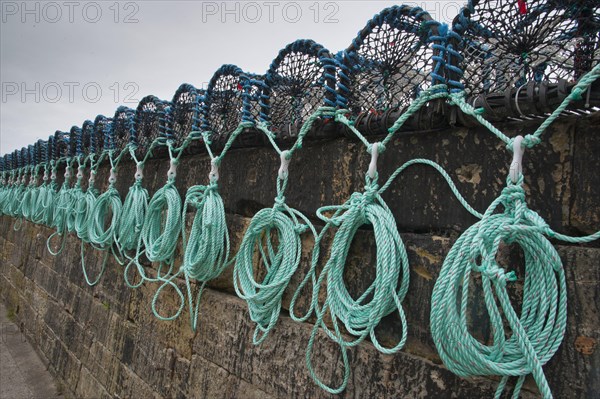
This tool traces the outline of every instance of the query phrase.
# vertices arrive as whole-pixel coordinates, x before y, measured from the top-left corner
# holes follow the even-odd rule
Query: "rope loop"
[[[174,180],[171,180],[155,193],[148,205],[141,233],[141,235],[145,249],[146,257],[152,262],[164,262],[168,264],[172,264],[175,250],[177,246],[182,223],[182,209],[181,198],[174,184]]]
[[[541,367],[553,356],[562,341],[566,326],[566,287],[564,271],[558,254],[544,234],[549,228],[540,216],[526,207],[524,190],[520,184],[509,184],[497,199],[492,203],[480,221],[465,231],[453,246],[446,258],[432,294],[431,329],[435,344],[445,365],[452,371],[463,377],[479,375],[499,375],[503,377],[496,394],[498,398],[510,376],[519,377],[512,397],[517,397],[526,375],[532,374],[543,397],[548,398],[553,397]],[[517,281],[516,271],[506,271],[497,258],[499,248],[502,243],[508,245],[515,244],[521,247],[525,256],[524,288],[520,316],[514,309],[507,290],[507,283]],[[471,289],[475,273],[480,275],[483,295],[493,334],[493,343],[489,345],[481,342],[470,333],[468,324]],[[499,204],[504,206],[504,213],[494,213]]]
[[[224,204],[219,194],[216,181],[212,181],[208,186],[199,185],[191,187],[186,194],[183,215],[187,214],[188,207],[193,206],[196,210],[188,239],[184,223],[182,223],[182,240],[184,244],[184,251],[183,262],[179,272],[185,275],[191,327],[196,331],[200,300],[205,284],[221,275],[227,264],[230,248],[230,242],[227,228]],[[201,287],[198,291],[194,301],[190,280],[195,280],[201,282]]]
[[[408,289],[409,278],[408,257],[403,243],[398,232],[395,220],[390,210],[382,199],[376,176],[372,180],[367,174],[365,190],[361,193],[354,192],[348,201],[340,206],[329,206],[320,208],[316,215],[327,223],[316,240],[310,269],[293,296],[290,306],[290,316],[297,321],[305,321],[314,310],[317,319],[310,338],[306,353],[306,362],[311,376],[318,386],[330,393],[335,394],[342,392],[346,387],[350,373],[347,349],[357,345],[369,336],[375,347],[383,353],[395,353],[405,345],[407,335],[406,320],[401,303]],[[349,292],[343,280],[344,269],[350,246],[358,229],[365,224],[373,226],[376,246],[376,272],[374,281],[356,300]],[[316,374],[312,361],[312,350],[318,329],[323,329],[329,338],[339,345],[344,366],[343,381],[335,387],[324,383]],[[402,326],[399,342],[391,348],[381,346],[375,334],[375,328],[383,317],[398,311]],[[320,255],[319,247],[325,233],[332,225],[337,227],[326,263],[317,279],[316,270]],[[296,316],[294,309],[300,294],[310,279],[313,283],[312,295],[308,311],[302,316]],[[323,304],[319,305],[319,293],[326,281],[326,298]],[[354,338],[347,341],[341,333],[340,322]],[[324,322],[328,313],[334,328],[329,328]],[[333,212],[333,216],[325,216],[325,212]]]
[[[266,208],[262,209],[252,218],[240,245],[234,267],[234,287],[238,296],[247,302],[251,319],[256,325],[253,337],[253,344],[258,345],[264,341],[277,322],[280,312],[283,294],[300,263],[302,255],[302,236],[308,229],[316,237],[316,232],[309,220],[303,215],[285,204],[285,199],[281,193],[275,200],[275,204],[272,209]],[[264,266],[264,271],[259,272],[260,279],[256,279],[254,255],[257,250],[260,255],[258,266]]]

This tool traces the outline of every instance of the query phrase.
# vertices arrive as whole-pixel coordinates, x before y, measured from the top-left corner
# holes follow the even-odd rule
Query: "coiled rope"
[[[34,166],[30,165],[28,168],[30,172],[29,182],[27,186],[23,195],[22,214],[23,218],[29,221],[32,221],[34,215],[38,192],[38,188],[36,185],[37,181],[36,180],[39,170],[39,166]]]
[[[181,231],[184,252],[183,262],[178,271],[168,278],[161,278],[163,283],[156,292],[152,302],[152,309],[156,317],[162,320],[172,320],[180,316],[185,304],[184,295],[174,281],[179,275],[184,274],[186,286],[188,307],[191,327],[195,331],[197,327],[200,299],[207,282],[219,276],[228,264],[230,244],[223,201],[218,192],[218,169],[221,161],[238,135],[253,124],[248,122],[242,122],[234,131],[229,134],[228,140],[219,156],[215,156],[211,149],[210,132],[191,132],[178,151],[181,152],[191,141],[202,137],[203,141],[211,160],[211,171],[209,175],[209,185],[195,185],[187,191],[183,209],[182,218],[186,217],[189,207],[197,208],[188,238],[184,222]],[[162,290],[169,286],[173,288],[181,300],[180,306],[175,313],[169,316],[161,315],[157,308],[159,297]],[[195,296],[191,285],[192,279],[201,283]]]
[[[89,209],[91,209],[91,203],[86,202],[86,196],[83,190],[82,183],[84,175],[85,166],[87,162],[87,158],[77,157],[78,165],[76,179],[77,179],[73,190],[73,205],[72,218],[73,230],[82,241],[88,241],[87,230],[87,220],[89,216]]]
[[[281,164],[276,181],[277,194],[274,206],[269,209],[262,209],[252,218],[244,236],[237,255],[234,270],[234,287],[238,296],[247,302],[251,319],[256,325],[253,336],[253,344],[258,345],[265,340],[279,318],[283,294],[300,263],[302,252],[302,234],[308,230],[316,237],[316,230],[306,216],[286,204],[284,196],[288,181],[288,166],[295,151],[301,148],[304,138],[318,118],[331,116],[336,112],[334,107],[322,107],[310,116],[303,125],[295,142],[289,150],[282,151],[274,140],[274,135],[263,122],[256,127],[263,132],[281,158]],[[260,255],[260,262],[266,270],[261,282],[256,281],[254,256],[257,248]]]
[[[182,206],[181,199],[175,186],[176,168],[180,158],[173,156],[172,142],[168,141],[167,145],[171,162],[171,167],[168,173],[167,179],[167,183],[155,193],[149,203],[142,229],[141,235],[145,248],[145,254],[149,261],[163,263],[170,265],[172,264],[175,250],[177,246],[179,236],[181,229],[181,222],[182,218],[181,214]]]
[[[517,399],[527,375],[532,374],[543,398],[552,398],[552,394],[542,368],[552,357],[562,342],[566,326],[566,286],[563,265],[556,250],[546,237],[573,243],[589,242],[600,238],[600,231],[586,237],[571,237],[553,231],[543,219],[526,205],[522,170],[522,148],[531,148],[540,142],[540,137],[546,129],[573,100],[579,99],[588,86],[600,76],[600,63],[583,77],[563,102],[540,126],[534,133],[525,137],[509,138],[482,118],[479,112],[466,103],[460,93],[450,94],[450,102],[460,107],[464,112],[473,116],[506,143],[514,157],[507,183],[501,194],[488,208],[480,221],[465,231],[453,246],[446,258],[432,294],[431,329],[435,344],[446,367],[460,376],[497,375],[503,377],[494,396],[499,399],[511,375],[518,377],[512,396]],[[481,276],[484,299],[493,333],[493,343],[486,346],[470,334],[468,327],[469,292],[472,276],[475,272]],[[525,254],[525,268],[521,314],[517,314],[508,296],[507,285],[519,278],[513,270],[508,272],[496,259],[500,244],[518,244]],[[504,208],[503,213],[494,213],[499,205]]]
[[[33,202],[32,200],[32,214],[31,219],[34,223],[39,224],[44,224],[45,222],[44,218],[45,210],[43,205],[47,195],[47,190],[49,189],[48,178],[49,180],[48,171],[48,165],[43,163],[44,171],[41,184],[37,188],[37,193]]]
[[[52,234],[49,237],[46,244],[48,251],[55,256],[61,253],[65,246],[67,229],[68,229],[67,222],[69,215],[73,208],[73,201],[72,190],[70,186],[70,180],[73,160],[65,159],[66,166],[65,167],[64,181],[62,187],[56,195],[56,201],[53,208],[51,227],[54,227],[56,231]],[[51,244],[52,241],[55,236],[61,237],[58,249],[54,251]],[[57,168],[60,160],[55,163]]]
[[[105,271],[109,251],[113,251],[113,244],[115,240],[115,236],[122,209],[122,205],[119,193],[114,186],[117,180],[118,165],[126,149],[117,156],[113,158],[113,150],[108,150],[107,153],[111,167],[108,181],[109,185],[106,191],[99,196],[94,200],[90,199],[91,210],[88,220],[88,236],[90,244],[99,251],[103,251],[104,255],[100,271],[94,280],[90,279],[85,264],[85,258],[84,241],[82,241],[81,248],[81,257],[82,269],[87,284],[92,286],[97,284]],[[95,173],[91,172],[92,181],[89,185],[93,186]]]
[[[143,171],[146,160],[152,155],[153,148],[159,143],[159,139],[155,139],[151,144],[144,157],[140,162],[135,155],[136,147],[130,144],[130,156],[136,164],[136,172],[134,176],[134,183],[130,188],[123,204],[123,210],[119,227],[117,234],[117,244],[121,253],[129,260],[125,266],[124,273],[124,279],[128,287],[133,288],[138,288],[147,278],[143,267],[139,261],[139,257],[143,254],[142,245],[142,238],[141,234],[145,220],[150,198],[147,190],[142,186],[143,176]],[[141,278],[138,283],[132,283],[129,278],[129,270],[132,265],[135,265]],[[134,250],[137,251],[131,258],[127,253]]]

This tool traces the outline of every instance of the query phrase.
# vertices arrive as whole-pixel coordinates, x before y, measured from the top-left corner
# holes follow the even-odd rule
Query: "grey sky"
[[[0,119],[0,155],[31,143],[41,138],[45,139],[56,130],[69,130],[72,125],[81,125],[85,119],[92,119],[98,114],[111,115],[121,103],[135,109],[139,100],[148,93],[170,100],[178,86],[185,82],[203,88],[221,64],[235,64],[247,72],[264,73],[281,48],[299,38],[312,39],[334,52],[347,47],[356,34],[373,15],[388,6],[401,3],[390,1],[260,1],[253,2],[189,1],[31,1],[26,2],[1,0],[2,17],[0,28],[0,79],[2,83]],[[450,22],[463,2],[457,1],[412,1],[405,4],[422,6],[439,22]]]

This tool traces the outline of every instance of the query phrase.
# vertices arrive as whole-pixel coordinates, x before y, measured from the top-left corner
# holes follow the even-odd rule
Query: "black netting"
[[[54,159],[57,160],[63,157],[69,156],[69,133],[58,131],[56,131],[54,135]]]
[[[47,162],[48,158],[47,150],[47,146],[45,141],[40,139],[35,144],[35,153],[36,159],[38,164],[45,163]]]
[[[29,164],[34,166],[38,164],[38,159],[36,151],[37,149],[35,144],[33,145],[28,145],[28,150]]]
[[[112,132],[114,143],[114,149],[117,151],[121,151],[130,143],[136,144],[136,132],[134,127],[135,111],[132,109],[124,106],[120,106],[115,113],[112,120]]]
[[[21,167],[30,165],[30,159],[29,148],[27,147],[23,147],[20,151],[21,163]]]
[[[94,134],[94,125],[92,121],[86,120],[83,124],[81,129],[82,131],[80,138],[80,143],[79,143],[81,150],[81,154],[86,156],[90,154],[92,145],[92,138]]]
[[[454,28],[463,38],[458,48],[464,59],[459,65],[463,75],[462,80],[466,92],[471,98],[482,94],[501,93],[510,97],[510,90],[525,90],[526,85],[531,82],[539,84],[558,83],[562,81],[573,83],[600,61],[600,37],[599,30],[600,16],[598,9],[600,2],[596,1],[506,0],[474,1],[454,20]]]
[[[432,20],[429,14],[420,9],[406,6],[396,6],[384,10],[369,21],[347,50],[339,54],[341,68],[339,88],[341,105],[350,110],[355,117],[363,113],[370,113],[380,115],[389,110],[401,110],[408,106],[419,93],[436,83],[443,83],[433,56],[439,53],[439,49],[435,46],[440,44],[438,31],[439,23]]]
[[[111,149],[113,146],[112,133],[110,132],[111,124],[111,119],[106,117],[102,115],[98,115],[94,121],[94,129],[92,138],[91,143],[91,152],[99,155],[105,150]]]
[[[273,61],[265,78],[268,100],[265,114],[271,125],[271,130],[280,137],[296,136],[305,120],[320,107],[335,105],[335,68],[331,54],[320,45],[310,40],[299,40],[289,45],[280,52],[277,58]]]
[[[245,117],[251,120],[247,106],[248,79],[241,69],[233,65],[223,65],[213,76],[209,83],[206,93],[203,114],[203,130],[212,132],[216,139],[222,139],[228,136],[231,132],[237,128],[240,123]]]
[[[11,169],[15,169],[18,167],[17,164],[16,152],[11,153],[13,154],[9,154]]]
[[[69,157],[73,157],[79,155],[80,155],[79,143],[81,139],[81,128],[77,127],[78,126],[73,126],[70,130],[69,137],[70,135],[69,146]]]
[[[15,169],[22,167],[22,162],[19,150],[14,150],[13,155],[13,164]]]
[[[138,155],[144,155],[149,148],[153,141],[160,137],[162,131],[164,134],[164,124],[166,123],[165,108],[164,104],[161,100],[154,96],[150,95],[143,98],[140,102],[135,113],[135,130],[137,139]]]
[[[201,127],[201,109],[204,92],[189,84],[182,84],[176,92],[172,100],[170,131],[175,144],[177,147],[181,145],[184,139],[193,131],[200,131]]]
[[[55,140],[54,136],[49,136],[49,137],[46,143],[47,149],[48,162],[49,161],[51,161],[55,159]]]

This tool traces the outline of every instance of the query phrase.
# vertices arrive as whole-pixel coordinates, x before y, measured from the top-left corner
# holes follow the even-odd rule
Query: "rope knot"
[[[530,148],[532,148],[537,145],[541,142],[540,138],[534,135],[530,134],[527,134],[523,139],[522,143],[525,147]]]
[[[378,193],[379,187],[375,182],[368,184],[365,186],[365,190],[364,194],[361,195],[361,202],[366,204],[374,202],[375,199]]]
[[[294,231],[295,231],[297,235],[302,235],[306,230],[307,232],[308,226],[305,224],[298,224],[294,226]]]
[[[516,207],[520,203],[524,203],[526,198],[524,189],[519,183],[514,185],[508,185],[503,189],[501,194],[502,202],[508,210],[508,208],[512,208]]]
[[[274,203],[273,210],[276,211],[280,211],[284,209],[285,207],[285,196],[281,195],[279,195],[274,199]]]
[[[489,278],[498,282],[505,286],[507,282],[513,282],[517,280],[517,277],[514,271],[506,272],[504,268],[498,266],[498,265],[495,261],[491,261],[482,271],[482,274]]]

